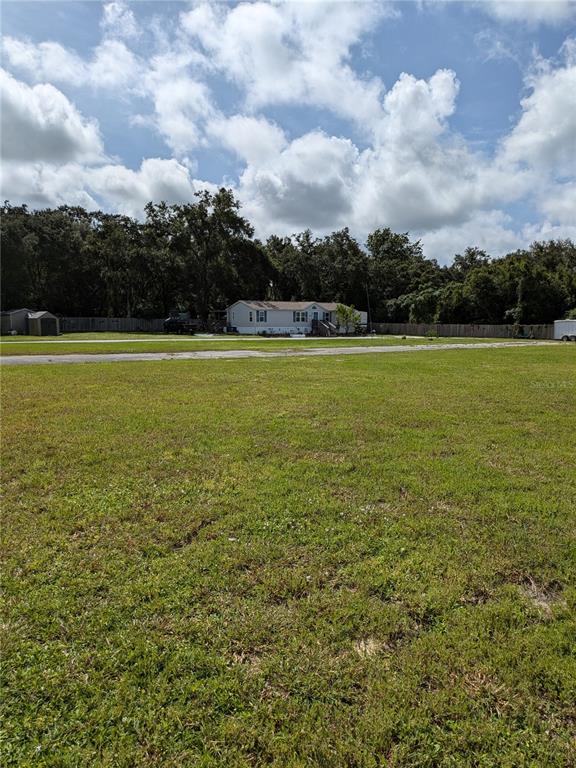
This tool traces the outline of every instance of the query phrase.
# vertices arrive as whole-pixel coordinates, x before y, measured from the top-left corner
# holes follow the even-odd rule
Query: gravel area
[[[19,365],[124,362],[146,362],[171,360],[181,361],[222,359],[267,358],[323,356],[410,352],[495,348],[527,346],[541,346],[550,345],[551,341],[504,341],[506,342],[433,344],[412,345],[378,346],[326,347],[268,351],[252,350],[213,350],[167,353],[162,352],[140,353],[77,354],[61,355],[29,355],[0,357],[0,366]]]

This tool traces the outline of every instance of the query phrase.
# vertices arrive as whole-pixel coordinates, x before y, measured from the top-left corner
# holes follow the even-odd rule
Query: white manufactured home
[[[332,335],[347,329],[340,328],[337,313],[338,303],[306,301],[297,302],[277,301],[261,301],[239,300],[227,308],[227,330],[244,334],[261,334],[280,335],[305,334]],[[363,326],[367,324],[367,312],[358,311]]]

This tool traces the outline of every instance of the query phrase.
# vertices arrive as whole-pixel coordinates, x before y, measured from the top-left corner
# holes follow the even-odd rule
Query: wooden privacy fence
[[[398,323],[372,323],[371,328],[380,334],[415,336],[425,336],[431,334],[443,337],[509,338],[519,335],[526,338],[545,339],[553,339],[554,324],[528,324],[517,327],[511,325],[447,324]],[[86,332],[162,332],[164,328],[164,319],[93,317],[61,317],[60,322],[61,333]]]
[[[378,333],[383,334],[414,336],[424,336],[432,334],[442,337],[508,338],[519,337],[542,339],[553,339],[554,324],[528,324],[517,326],[510,325],[446,324],[400,323],[373,323],[371,327]]]
[[[123,318],[101,317],[62,317],[60,320],[60,328],[62,333],[85,332],[110,332],[114,331],[123,332],[161,332],[164,328],[164,319]]]

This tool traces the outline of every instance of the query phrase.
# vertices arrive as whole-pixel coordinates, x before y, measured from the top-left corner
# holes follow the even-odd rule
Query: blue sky
[[[319,234],[348,225],[361,240],[375,227],[388,226],[421,238],[427,254],[445,263],[469,244],[482,246],[495,256],[539,239],[576,236],[576,4],[565,0],[473,0],[465,3],[434,0],[395,3],[359,2],[241,3],[3,2],[2,142],[4,198],[38,207],[72,203],[140,216],[148,199],[176,202],[193,199],[194,190],[232,185],[261,238],[273,232],[288,234],[310,227]]]

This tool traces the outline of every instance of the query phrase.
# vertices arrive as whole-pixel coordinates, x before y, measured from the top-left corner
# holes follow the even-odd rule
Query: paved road
[[[54,355],[36,355],[4,356],[0,357],[0,365],[29,365],[114,362],[141,362],[175,360],[195,360],[261,358],[302,357],[407,352],[454,350],[459,349],[475,349],[551,345],[550,341],[528,341],[524,342],[508,341],[507,342],[431,344],[384,346],[326,347],[268,351],[252,350],[213,350],[167,353],[163,352],[143,353],[72,354]]]

